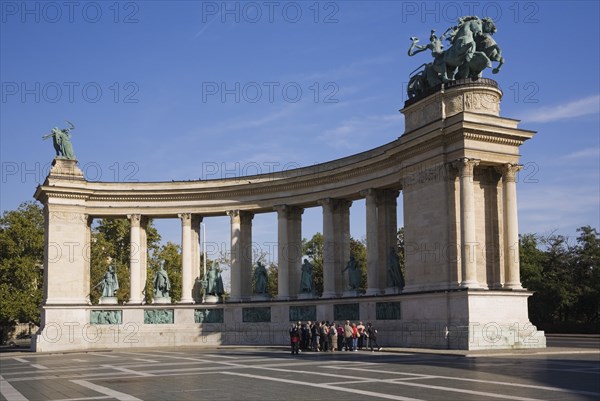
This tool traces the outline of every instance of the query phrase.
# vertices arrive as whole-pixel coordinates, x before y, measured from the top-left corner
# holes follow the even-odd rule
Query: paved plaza
[[[372,399],[409,400],[596,400],[600,398],[600,364],[598,351],[590,348],[550,348],[533,352],[472,353],[468,354],[420,353],[394,349],[372,352],[303,353],[294,357],[283,347],[224,347],[211,349],[195,348],[169,348],[42,354],[21,352],[1,354],[1,400],[19,400],[247,400],[368,400]]]

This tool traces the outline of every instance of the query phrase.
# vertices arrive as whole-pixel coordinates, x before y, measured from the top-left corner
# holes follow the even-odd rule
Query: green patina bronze
[[[495,22],[489,17],[482,19],[476,16],[466,16],[459,19],[457,25],[449,28],[439,37],[435,35],[435,30],[431,30],[430,43],[426,45],[418,45],[419,39],[415,37],[410,38],[412,43],[408,51],[409,57],[430,49],[433,58],[432,62],[421,65],[412,73],[408,84],[407,93],[409,98],[413,98],[425,92],[429,89],[450,81],[469,78],[474,79],[480,78],[485,68],[492,67],[492,62],[498,62],[497,66],[491,71],[495,74],[499,72],[504,62],[500,48],[492,37],[496,30]],[[450,41],[450,47],[446,50],[444,49],[443,40]]]
[[[53,146],[56,152],[56,158],[71,160],[75,160],[76,159],[70,139],[71,137],[70,131],[76,127],[70,122],[65,120],[71,127],[60,129],[56,127],[52,128],[51,133],[46,135],[41,138],[45,140],[52,137],[53,141]]]

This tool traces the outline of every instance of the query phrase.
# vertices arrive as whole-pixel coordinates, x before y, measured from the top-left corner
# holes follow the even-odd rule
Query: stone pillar
[[[336,281],[336,291],[339,295],[349,290],[349,280],[347,271],[342,273],[343,270],[350,259],[350,207],[352,203],[351,201],[343,200],[337,200],[335,215],[336,215],[334,230],[336,237],[335,241],[336,253],[335,267],[336,273],[340,275],[340,279]],[[357,295],[354,291],[348,293],[345,295]]]
[[[323,290],[322,297],[325,298],[337,297],[336,289],[335,252],[335,231],[334,222],[335,200],[330,198],[327,198],[319,201],[319,203],[322,207],[323,211],[323,239],[324,243],[323,258]]]
[[[242,278],[241,271],[241,241],[240,218],[240,214],[239,210],[233,210],[226,213],[230,216],[231,226],[231,240],[230,249],[231,255],[230,259],[231,269],[230,273],[231,281],[231,285],[230,302],[239,302],[242,300],[241,289],[241,282]]]
[[[361,192],[361,195],[366,198],[366,219],[367,253],[367,288],[366,295],[378,295],[381,293],[379,285],[378,256],[379,258],[378,231],[378,217],[377,202],[378,193],[375,189],[371,189]]]
[[[140,249],[139,253],[140,257],[140,286],[142,293],[142,297],[145,302],[145,291],[147,279],[147,260],[148,256],[147,245],[147,235],[148,217],[142,216],[140,220]]]
[[[297,207],[290,207],[288,215],[288,248],[287,253],[289,273],[289,294],[292,299],[297,298],[300,290],[300,284],[302,261],[303,252],[302,251],[302,216],[304,209]]]
[[[186,304],[193,303],[194,301],[192,291],[193,286],[192,267],[192,229],[191,225],[192,217],[190,213],[182,213],[177,216],[181,219],[182,225],[182,238],[181,242],[182,252],[182,296],[179,303]]]
[[[402,289],[392,286],[391,277],[388,272],[388,268],[391,261],[391,252],[396,251],[397,245],[397,198],[399,194],[399,191],[393,190],[385,190],[385,206],[387,210],[386,214],[387,218],[385,226],[385,240],[386,250],[385,257],[380,266],[379,275],[383,275],[385,278],[385,293],[389,294],[397,293]]]
[[[192,290],[194,301],[199,304],[202,300],[201,288],[196,280],[200,278],[202,269],[201,262],[200,236],[201,224],[203,217],[199,215],[192,215],[191,225],[192,261],[192,282],[193,288]]]
[[[502,176],[503,222],[503,234],[504,232],[503,244],[505,271],[505,279],[504,288],[511,289],[522,289],[520,278],[519,247],[518,226],[517,201],[516,184],[516,174],[522,167],[521,165],[511,164],[507,164],[502,167]]]
[[[141,267],[142,259],[140,251],[141,251],[141,215],[137,214],[127,215],[130,221],[130,296],[128,304],[141,304],[143,301],[143,297],[141,283]]]
[[[460,202],[461,212],[460,216],[461,224],[461,236],[462,240],[461,253],[462,275],[461,287],[466,288],[480,288],[479,284],[477,280],[477,266],[476,255],[477,251],[475,204],[473,181],[474,169],[479,163],[479,160],[463,158],[456,161],[457,167],[459,168],[460,184]]]
[[[275,207],[278,217],[278,296],[277,298],[281,300],[286,300],[290,299],[290,281],[289,277],[290,273],[289,259],[288,255],[289,249],[289,238],[290,232],[289,228],[290,224],[289,217],[290,206],[281,205]]]
[[[241,296],[243,300],[249,300],[253,292],[252,285],[253,254],[252,241],[252,220],[255,214],[248,212],[240,211],[240,256],[241,254],[240,263],[241,285]]]

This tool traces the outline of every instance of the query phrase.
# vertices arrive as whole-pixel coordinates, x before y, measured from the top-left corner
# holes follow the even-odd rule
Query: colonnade
[[[397,198],[400,192],[395,189],[371,189],[360,191],[366,202],[367,296],[398,293],[401,289],[392,284],[389,272],[391,252],[396,249],[397,235]],[[323,298],[332,298],[357,294],[348,291],[348,275],[341,272],[350,258],[350,209],[352,201],[344,199],[325,198],[318,201],[323,213],[324,258],[323,263]],[[460,236],[458,240],[460,256],[457,268],[460,272],[460,287],[474,289],[488,286],[478,281],[477,227],[476,214],[481,213],[476,207],[474,189],[474,171],[479,164],[479,159],[461,158],[449,164],[458,172],[460,207]],[[302,216],[304,208],[293,205],[277,205],[272,210],[277,213],[278,263],[278,300],[298,299],[302,261]],[[502,175],[502,244],[504,279],[500,286],[506,289],[521,289],[518,248],[518,227],[516,193],[516,174],[522,166],[515,164],[506,164],[492,167]],[[254,212],[239,210],[230,210],[225,213],[230,217],[231,235],[231,291],[229,301],[234,302],[250,301],[252,294],[252,223]],[[177,214],[181,222],[182,273],[182,304],[200,303],[200,297],[193,284],[200,275],[200,225],[204,216],[191,213]],[[142,290],[146,279],[147,257],[146,232],[147,216],[133,214],[127,216],[131,223],[130,304],[141,304],[143,300]]]

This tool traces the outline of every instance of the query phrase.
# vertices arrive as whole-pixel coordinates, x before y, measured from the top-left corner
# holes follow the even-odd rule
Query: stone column
[[[340,274],[340,279],[336,281],[336,292],[339,294],[349,291],[349,286],[348,271],[341,273],[350,259],[350,207],[352,203],[351,201],[343,200],[338,200],[335,213],[337,218],[334,221],[335,224],[334,229],[336,236],[335,244],[336,250],[336,259],[335,264],[336,274]],[[356,295],[354,291],[348,293],[345,295]]]
[[[378,192],[374,189],[370,189],[362,192],[360,194],[366,198],[366,225],[367,247],[367,288],[366,295],[379,295],[381,292],[379,286],[378,255],[379,257],[378,232],[378,216],[377,203]]]
[[[290,207],[288,215],[288,248],[287,252],[289,272],[289,294],[292,299],[297,298],[300,290],[300,284],[302,261],[303,252],[302,251],[302,216],[304,209],[297,207]]]
[[[505,271],[505,279],[504,288],[511,289],[522,289],[520,278],[519,247],[518,226],[517,201],[516,184],[516,174],[522,167],[521,165],[511,164],[505,164],[501,170],[502,174],[503,224],[503,234],[504,232],[503,244]]]
[[[148,217],[142,216],[140,220],[140,249],[139,253],[140,257],[140,287],[142,292],[142,296],[145,302],[145,291],[147,279],[147,259],[148,255],[147,246],[147,233]]]
[[[323,211],[323,239],[324,243],[323,258],[323,298],[331,298],[337,296],[336,290],[335,253],[335,239],[334,222],[335,200],[330,198],[327,198],[319,201],[319,203],[322,207]]]
[[[397,215],[396,209],[397,205],[396,200],[399,192],[392,190],[384,190],[379,193],[377,205],[378,230],[378,262],[377,266],[378,274],[378,288],[383,292],[389,287],[387,267],[389,262],[391,249],[395,249],[396,245]]]
[[[140,304],[143,302],[143,298],[141,284],[141,265],[142,259],[140,251],[141,251],[141,215],[137,214],[127,215],[130,220],[130,296],[128,304]]]
[[[475,204],[473,181],[474,168],[479,164],[479,160],[463,158],[456,161],[457,167],[459,168],[460,182],[461,231],[461,236],[462,240],[461,253],[462,275],[461,287],[466,288],[480,288],[477,278],[477,270],[476,249],[477,245],[476,238],[476,227]]]
[[[388,294],[398,293],[401,289],[393,286],[391,280],[390,274],[388,272],[388,267],[391,261],[391,252],[395,251],[397,247],[397,198],[400,192],[396,190],[385,190],[385,206],[387,210],[386,214],[387,218],[385,226],[385,240],[386,248],[385,257],[380,266],[379,274],[385,276],[385,293]]]
[[[179,303],[186,304],[193,303],[194,301],[192,291],[193,286],[192,269],[192,229],[191,224],[192,218],[190,213],[182,213],[177,216],[181,219],[182,225],[182,238],[181,242],[182,250],[182,296]]]
[[[240,211],[240,252],[241,257],[240,263],[241,285],[241,296],[243,300],[251,299],[250,298],[253,292],[252,285],[253,253],[252,242],[252,221],[254,214],[250,212]]]
[[[196,303],[200,303],[202,300],[202,294],[199,285],[196,281],[196,279],[200,278],[202,269],[201,262],[200,236],[201,224],[203,217],[199,215],[192,215],[191,226],[192,260],[192,280],[193,290],[192,288],[193,297]]]
[[[290,263],[288,254],[289,250],[289,236],[290,232],[289,227],[290,226],[289,215],[290,207],[285,205],[275,206],[278,217],[278,296],[277,298],[281,300],[288,300],[290,297],[290,281],[289,277],[290,271]]]
[[[231,256],[230,260],[231,266],[230,276],[231,278],[231,285],[230,302],[239,302],[242,300],[241,291],[241,282],[242,278],[241,271],[241,241],[240,218],[240,214],[239,210],[233,210],[226,213],[230,216],[231,226],[231,250],[230,248]]]

